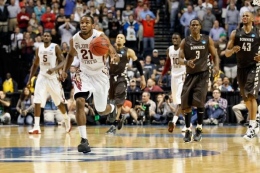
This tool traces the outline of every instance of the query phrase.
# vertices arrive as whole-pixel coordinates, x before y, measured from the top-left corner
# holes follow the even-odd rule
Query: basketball
[[[109,49],[109,44],[107,40],[105,38],[101,37],[97,37],[95,38],[90,42],[89,49],[94,55],[98,56],[102,56],[106,54],[107,54],[107,53]]]

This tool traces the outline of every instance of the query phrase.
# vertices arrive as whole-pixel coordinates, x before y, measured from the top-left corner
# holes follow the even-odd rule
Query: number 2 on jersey
[[[93,59],[93,56],[90,50],[82,49],[81,48],[82,58],[85,59],[89,59],[88,56],[89,53],[90,59]]]

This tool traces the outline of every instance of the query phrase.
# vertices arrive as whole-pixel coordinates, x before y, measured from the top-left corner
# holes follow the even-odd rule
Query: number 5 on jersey
[[[47,60],[47,55],[43,55],[43,62],[47,62],[48,58]]]

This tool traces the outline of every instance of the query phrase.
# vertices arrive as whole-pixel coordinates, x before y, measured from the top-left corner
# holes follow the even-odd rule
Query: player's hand
[[[48,69],[46,73],[50,75],[54,72],[54,69]]]
[[[31,86],[31,79],[28,79],[28,81],[26,85],[29,89]]]
[[[236,53],[240,51],[241,47],[239,46],[234,46],[232,49],[234,53]]]
[[[120,58],[118,54],[116,53],[112,53],[110,54],[111,62],[109,63],[114,64],[118,64],[120,62]]]
[[[260,60],[260,53],[256,53],[256,56],[254,58],[255,61],[259,62]]]
[[[216,66],[213,68],[213,76],[217,76],[219,73],[219,68],[220,67]]]
[[[62,82],[65,81],[65,80],[67,77],[68,76],[66,72],[63,71],[60,76],[60,79]]]
[[[189,68],[194,68],[195,67],[195,63],[194,62],[198,59],[195,58],[191,60],[187,60],[187,66],[191,67]]]
[[[145,89],[146,85],[146,83],[145,79],[141,79],[140,84],[140,86],[141,90]]]

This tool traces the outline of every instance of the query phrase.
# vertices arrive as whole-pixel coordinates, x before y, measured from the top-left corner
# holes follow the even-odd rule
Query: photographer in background
[[[145,92],[142,93],[142,100],[140,105],[136,105],[135,108],[136,112],[137,112],[139,117],[143,117],[142,121],[147,121],[149,123],[148,119],[149,120],[151,120],[155,115],[156,105],[154,101],[150,99],[150,93],[145,91]]]
[[[0,91],[0,123],[5,124],[3,125],[7,125],[11,123],[11,116],[9,112],[9,108],[11,103],[10,99],[6,97],[6,94],[2,91]]]
[[[154,116],[156,119],[152,121],[152,124],[164,124],[168,123],[169,120],[172,119],[174,114],[175,114],[175,110],[176,108],[173,102],[172,98],[170,94],[162,95],[164,94],[158,94],[157,97],[157,108],[156,113],[158,113]]]

